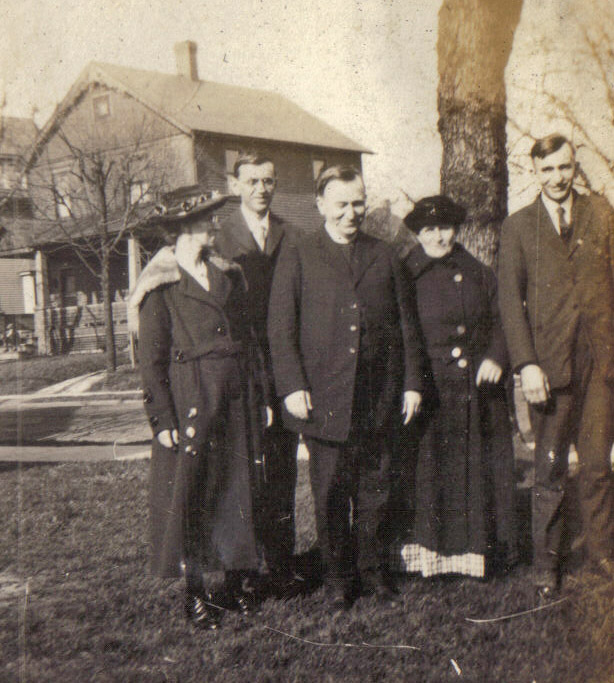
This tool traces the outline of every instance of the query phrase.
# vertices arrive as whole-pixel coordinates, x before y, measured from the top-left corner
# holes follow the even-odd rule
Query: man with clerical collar
[[[283,400],[284,420],[288,428],[303,434],[310,456],[310,476],[315,505],[317,534],[326,570],[325,578],[333,609],[347,607],[356,596],[355,587],[384,599],[393,599],[395,590],[386,564],[389,546],[390,486],[394,465],[394,437],[403,422],[407,423],[419,409],[422,387],[421,344],[410,287],[390,246],[360,231],[366,210],[365,187],[360,173],[354,167],[334,166],[322,171],[316,183],[316,202],[325,222],[318,232],[296,235],[285,241],[275,271],[269,309],[269,341],[278,397]]]
[[[499,301],[503,326],[513,367],[520,375],[522,389],[530,407],[531,421],[536,437],[535,465],[536,475],[533,496],[534,581],[541,596],[552,595],[560,586],[565,561],[569,551],[570,496],[565,494],[568,484],[568,456],[570,445],[575,443],[579,459],[579,502],[585,558],[592,572],[614,579],[612,559],[614,524],[614,493],[609,455],[612,444],[612,382],[614,375],[614,213],[605,199],[593,194],[580,194],[572,188],[576,172],[575,150],[568,138],[555,134],[536,141],[531,152],[534,171],[542,191],[533,203],[510,216],[503,224],[499,253]]]
[[[216,240],[216,247],[223,256],[241,265],[248,284],[248,312],[266,368],[269,410],[267,428],[262,436],[262,461],[255,472],[254,515],[256,531],[270,572],[274,590],[281,597],[286,597],[295,592],[297,586],[293,563],[293,552],[295,543],[294,502],[297,471],[296,454],[299,436],[283,427],[279,402],[275,399],[274,383],[267,337],[266,324],[270,290],[274,267],[287,232],[291,230],[290,226],[270,210],[277,183],[275,164],[270,158],[254,151],[239,154],[228,182],[232,193],[240,198],[240,206],[221,224]]]

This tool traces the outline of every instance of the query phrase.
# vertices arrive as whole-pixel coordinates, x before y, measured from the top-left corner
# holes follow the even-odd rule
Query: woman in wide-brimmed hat
[[[412,424],[412,438],[418,440],[415,492],[415,515],[411,540],[402,550],[406,569],[428,576],[453,573],[484,577],[495,562],[511,563],[515,555],[513,452],[504,381],[508,361],[496,301],[496,281],[493,271],[481,263],[456,242],[456,235],[465,218],[465,209],[444,195],[421,199],[405,218],[405,225],[416,234],[418,243],[406,258],[405,265],[415,285],[418,310],[428,358],[429,387],[425,393],[421,415]]]
[[[160,577],[186,577],[186,614],[200,628],[217,629],[224,607],[248,611],[248,595],[241,590],[245,571],[256,568],[258,561],[252,523],[250,471],[257,459],[254,454],[265,404],[260,388],[258,363],[246,314],[245,281],[240,267],[218,256],[213,248],[213,215],[227,197],[191,194],[162,207],[150,222],[152,228],[162,229],[171,245],[161,248],[142,272],[130,299],[129,318],[138,319],[139,357],[143,383],[145,408],[154,434],[151,469],[151,569]]]

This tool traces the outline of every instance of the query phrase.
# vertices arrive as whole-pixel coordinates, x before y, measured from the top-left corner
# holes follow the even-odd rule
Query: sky
[[[36,110],[36,122],[42,126],[87,63],[94,60],[171,73],[176,72],[173,44],[190,38],[198,44],[198,68],[201,79],[278,91],[374,152],[362,158],[369,192],[374,203],[389,197],[395,212],[402,216],[411,206],[408,199],[438,193],[442,146],[437,129],[437,16],[442,0],[200,0],[0,0],[0,94],[5,93],[7,114],[29,116]],[[540,136],[554,129],[573,135],[570,127],[553,116],[544,100],[535,94],[546,75],[552,90],[571,100],[595,136],[614,159],[614,135],[599,79],[586,67],[576,19],[590,20],[590,7],[597,6],[596,21],[607,11],[614,18],[614,0],[526,0],[506,73],[509,117],[520,129],[508,124],[508,145],[512,156],[509,197],[511,210],[529,201],[537,192],[527,155],[532,140],[521,132]],[[597,189],[604,189],[614,202],[614,173],[580,152],[584,166],[593,172]]]
[[[42,125],[88,62],[94,60],[171,73],[175,72],[174,43],[190,38],[198,44],[198,70],[202,79],[273,90],[282,93],[374,152],[364,162],[368,187],[373,196],[386,196],[396,200],[407,194],[414,198],[438,192],[441,149],[437,128],[436,95],[436,29],[439,0],[284,0],[61,0],[0,0],[2,23],[0,30],[0,84],[6,96],[6,115],[30,116],[36,110],[36,122]]]

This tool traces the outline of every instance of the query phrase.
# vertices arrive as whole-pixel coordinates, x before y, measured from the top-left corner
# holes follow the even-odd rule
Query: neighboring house
[[[101,63],[89,63],[40,133],[28,165],[31,192],[39,224],[16,226],[16,233],[0,240],[0,252],[28,247],[36,252],[37,337],[40,351],[88,349],[101,344],[99,284],[67,241],[67,230],[78,224],[84,239],[88,238],[87,220],[74,221],[86,199],[75,190],[74,182],[80,159],[99,152],[116,161],[113,171],[125,180],[121,192],[115,187],[108,224],[111,230],[125,218],[127,207],[139,206],[133,224],[152,207],[161,194],[181,187],[199,184],[212,191],[227,192],[227,177],[240,150],[256,149],[275,160],[279,181],[273,207],[278,214],[299,227],[311,228],[318,220],[314,197],[314,180],[322,166],[340,162],[361,166],[361,154],[369,151],[277,93],[199,80],[196,65],[196,45],[189,41],[176,44],[177,76]],[[125,338],[125,297],[146,258],[157,246],[156,238],[140,235],[138,242],[130,228],[118,243],[111,259],[110,270],[119,345]],[[52,179],[53,188],[40,180]],[[233,210],[230,202],[223,210]]]
[[[28,192],[27,177],[24,173],[25,160],[37,136],[37,129],[32,119],[9,117],[0,117],[0,237],[17,224],[21,225],[32,218],[32,208]],[[4,339],[6,327],[10,324],[21,333],[23,339],[30,339],[32,335],[35,302],[34,279],[34,264],[27,251],[24,258],[20,253],[16,258],[0,258],[0,339]]]

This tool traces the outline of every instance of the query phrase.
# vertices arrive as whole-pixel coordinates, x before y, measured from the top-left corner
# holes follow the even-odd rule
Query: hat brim
[[[207,214],[224,205],[232,195],[220,195],[220,196],[202,201],[193,208],[186,210],[180,209],[166,213],[153,215],[147,219],[146,225],[151,226],[157,226],[175,229],[180,228],[182,224],[188,224],[205,218]]]

